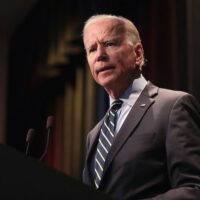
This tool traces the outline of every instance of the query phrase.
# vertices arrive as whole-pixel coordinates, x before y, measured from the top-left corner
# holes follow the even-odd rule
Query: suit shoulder
[[[158,91],[160,94],[172,97],[177,97],[177,98],[185,96],[192,96],[192,95],[186,92],[182,91],[169,89],[163,88],[158,88]]]
[[[174,90],[166,88],[159,87],[153,84],[149,81],[147,85],[148,92],[149,91],[154,91],[154,93],[158,93],[158,94],[167,96],[172,97],[178,97],[189,96],[193,96],[187,92],[178,90]]]
[[[193,105],[198,110],[200,109],[200,105],[198,100],[191,94],[187,92],[175,90],[172,90],[163,88],[159,88],[158,97],[159,98],[160,98],[171,101],[178,103],[180,103],[184,105]]]
[[[187,92],[178,90],[174,90],[165,88],[158,87],[154,85],[150,82],[149,82],[147,86],[147,87],[149,90],[150,91],[154,91],[155,98],[158,99],[162,99],[166,101],[170,101],[171,100],[173,101],[180,100],[188,102],[194,102],[195,104],[199,104],[198,100],[191,94]],[[152,95],[152,92],[151,93]]]

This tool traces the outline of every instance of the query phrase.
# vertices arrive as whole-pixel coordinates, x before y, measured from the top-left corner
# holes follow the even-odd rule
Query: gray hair
[[[86,21],[84,25],[82,34],[84,39],[84,37],[85,31],[89,25],[95,22],[100,21],[105,19],[106,20],[114,20],[119,22],[123,25],[125,29],[125,33],[127,37],[127,42],[128,40],[129,44],[134,46],[137,42],[141,43],[141,41],[139,33],[136,27],[133,22],[126,18],[125,17],[108,14],[97,14],[92,16]],[[144,54],[143,52],[143,57],[141,65],[142,67],[145,63]]]

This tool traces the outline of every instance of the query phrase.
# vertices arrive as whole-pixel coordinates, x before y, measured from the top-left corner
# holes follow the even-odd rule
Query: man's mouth
[[[114,66],[102,66],[104,67],[100,67],[95,71],[98,73],[104,72],[114,69]]]

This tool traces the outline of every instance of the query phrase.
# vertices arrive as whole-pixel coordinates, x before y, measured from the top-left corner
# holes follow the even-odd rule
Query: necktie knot
[[[123,101],[121,100],[116,100],[112,103],[111,108],[111,110],[114,110],[116,112],[121,108]]]

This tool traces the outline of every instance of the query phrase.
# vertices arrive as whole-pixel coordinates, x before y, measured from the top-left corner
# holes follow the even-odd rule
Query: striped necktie
[[[120,108],[123,102],[121,100],[117,100],[112,103],[111,107],[108,112],[106,117],[105,118],[100,131],[100,134],[98,142],[97,149],[95,157],[94,168],[95,172],[95,176],[94,180],[96,188],[98,188],[102,177],[104,165],[106,160],[107,155],[111,147],[112,143],[114,139],[115,128],[116,124],[117,112]]]

